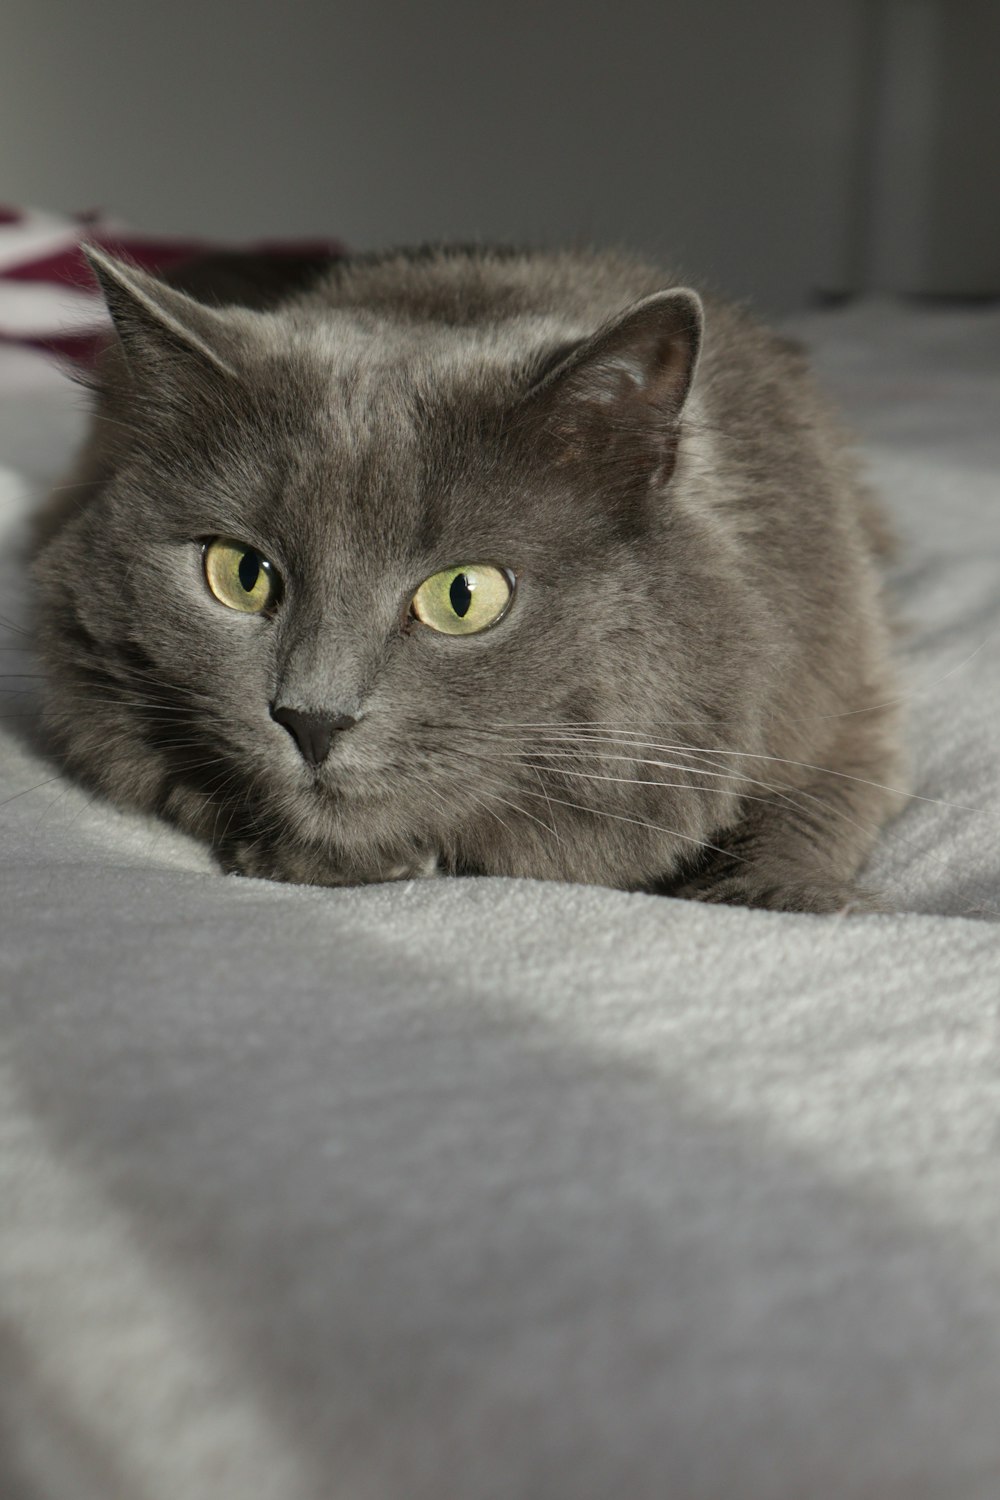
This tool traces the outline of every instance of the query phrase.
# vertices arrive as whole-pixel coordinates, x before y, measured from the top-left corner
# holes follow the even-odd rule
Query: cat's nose
[[[312,767],[318,767],[326,758],[329,752],[334,733],[347,730],[353,727],[357,721],[353,716],[346,714],[334,716],[313,713],[288,707],[272,705],[270,710],[272,718],[288,730],[295,740],[304,759]]]

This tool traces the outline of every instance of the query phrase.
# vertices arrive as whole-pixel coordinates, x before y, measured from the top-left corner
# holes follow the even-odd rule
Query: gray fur
[[[70,769],[118,804],[160,812],[213,844],[224,868],[273,878],[333,884],[437,872],[474,872],[571,880],[787,909],[831,911],[864,904],[853,882],[884,821],[899,803],[900,756],[880,578],[881,524],[798,354],[735,308],[704,302],[662,273],[617,255],[491,252],[457,247],[344,260],[317,274],[310,287],[227,307],[199,300],[95,252],[93,258],[120,335],[103,364],[95,422],[72,505],[47,513],[37,565],[39,637],[48,672],[46,725]],[[489,561],[516,574],[514,603],[498,626],[468,637],[441,636],[407,616],[414,589],[438,568]],[[202,579],[201,545],[215,535],[250,542],[275,563],[285,588],[273,615],[245,616],[218,605]],[[357,718],[314,771],[269,710],[276,703],[316,716]]]

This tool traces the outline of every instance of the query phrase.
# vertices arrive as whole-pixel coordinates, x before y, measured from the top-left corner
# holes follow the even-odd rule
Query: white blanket
[[[876,304],[802,320],[796,328],[854,421],[904,542],[895,578],[903,619],[916,799],[884,838],[870,875],[900,914],[842,919],[770,914],[533,882],[439,881],[328,892],[221,877],[201,848],[172,830],[94,803],[49,765],[34,740],[31,678],[5,678],[0,711],[0,992],[0,1495],[43,1500],[674,1500],[995,1500],[1000,1491],[1000,670],[1000,313],[903,310]],[[0,358],[1,614],[17,622],[27,594],[17,550],[18,517],[63,464],[80,426],[79,395],[26,354]],[[32,670],[10,629],[0,632],[8,672]]]

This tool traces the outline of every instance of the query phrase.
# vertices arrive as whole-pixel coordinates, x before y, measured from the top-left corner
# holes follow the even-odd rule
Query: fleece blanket
[[[36,737],[19,544],[24,517],[80,436],[79,395],[36,353],[0,351],[0,503],[4,672],[0,732],[0,1491],[6,1500],[640,1500],[995,1500],[1000,1491],[1000,423],[1000,314],[865,305],[803,319],[795,326],[854,422],[902,540],[895,572],[917,793],[881,844],[870,874],[897,914],[830,919],[725,909],[552,883],[444,880],[326,891],[222,877],[199,846],[164,826],[110,810],[59,776]]]

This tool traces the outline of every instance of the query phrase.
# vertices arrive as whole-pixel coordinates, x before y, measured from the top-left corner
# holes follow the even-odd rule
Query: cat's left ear
[[[573,349],[533,387],[528,400],[546,410],[546,424],[570,451],[588,448],[592,454],[613,447],[661,447],[665,457],[671,456],[679,419],[692,384],[702,335],[703,313],[700,296],[689,288],[674,288],[645,297]]]
[[[199,302],[145,272],[93,246],[83,246],[84,253],[102,289],[127,365],[133,375],[161,370],[164,363],[181,359],[232,378],[239,378],[229,353],[233,333],[225,314]]]

